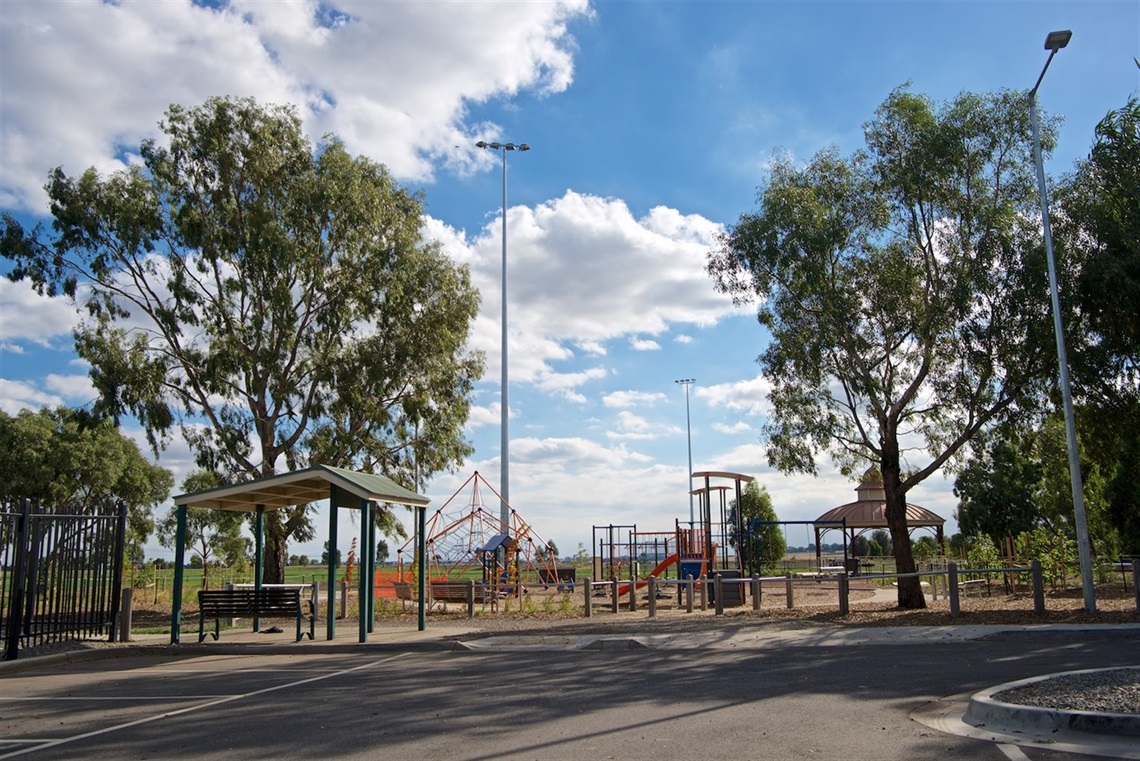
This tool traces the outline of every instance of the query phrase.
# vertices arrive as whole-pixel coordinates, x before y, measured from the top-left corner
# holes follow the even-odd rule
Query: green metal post
[[[369,576],[368,613],[368,632],[373,633],[375,621],[375,578],[377,562],[376,550],[377,544],[375,518],[373,514],[372,519],[368,521],[367,541],[370,548],[369,552],[370,564],[368,572]],[[379,505],[372,504],[371,511],[379,510]]]
[[[418,565],[417,571],[420,582],[420,586],[418,594],[419,600],[418,630],[423,632],[426,628],[426,592],[428,584],[426,562],[426,507],[416,507],[417,519],[417,543]]]
[[[170,640],[170,644],[178,644],[180,640],[181,614],[181,609],[185,555],[186,526],[187,522],[187,508],[184,504],[176,507],[176,524],[175,545],[172,614]]]
[[[335,637],[336,627],[335,623],[336,615],[336,575],[337,565],[336,560],[338,505],[339,489],[334,485],[330,485],[330,509],[328,548],[328,586],[327,619],[327,640],[332,641]]]
[[[256,505],[254,529],[255,549],[254,577],[255,589],[255,597],[259,597],[263,581],[264,528],[264,505]],[[256,616],[253,620],[253,632],[260,631],[260,618]]]
[[[361,500],[361,556],[359,565],[360,573],[358,584],[358,628],[359,642],[363,643],[367,641],[368,625],[369,600],[371,589],[369,574],[370,558],[368,543],[368,526],[371,522],[370,503],[366,500]]]

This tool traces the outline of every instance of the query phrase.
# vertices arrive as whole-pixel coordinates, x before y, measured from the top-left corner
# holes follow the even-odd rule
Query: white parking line
[[[1016,745],[1002,743],[998,743],[997,746],[1000,751],[1011,761],[1029,761],[1029,757]]]
[[[213,699],[208,702],[143,718],[82,734],[41,743],[9,753],[0,756],[0,760],[14,757],[106,734],[166,718],[180,715],[242,699],[291,688],[359,671],[390,662],[408,654],[397,654],[389,657],[350,668],[324,674],[284,684],[277,685],[246,693],[231,695],[218,699]],[[33,742],[28,739],[21,742]]]

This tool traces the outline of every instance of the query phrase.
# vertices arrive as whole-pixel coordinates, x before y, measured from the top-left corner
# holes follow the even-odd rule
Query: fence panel
[[[122,579],[126,510],[125,504],[107,505],[94,510],[71,507],[41,507],[23,499],[17,504],[0,504],[0,636],[5,660],[17,659],[20,649],[71,639],[115,638]]]

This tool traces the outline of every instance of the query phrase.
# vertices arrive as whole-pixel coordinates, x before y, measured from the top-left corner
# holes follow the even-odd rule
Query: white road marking
[[[1028,756],[1016,745],[1004,743],[997,743],[996,746],[1010,761],[1029,761]]]
[[[147,717],[82,734],[38,744],[0,756],[0,760],[17,757],[25,754],[74,742],[106,734],[163,719],[188,713],[242,699],[291,688],[359,671],[390,662],[408,654],[399,654],[350,668],[324,674],[297,681],[265,688],[246,693],[237,694],[192,706]]]

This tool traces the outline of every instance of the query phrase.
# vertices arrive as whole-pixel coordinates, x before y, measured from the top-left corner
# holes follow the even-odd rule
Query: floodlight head
[[[1054,52],[1067,46],[1072,36],[1071,30],[1052,31],[1048,34],[1044,44],[1044,49]]]
[[[488,147],[488,145],[485,141],[479,140],[475,145],[479,148],[483,149]]]
[[[517,146],[518,151],[528,151],[532,148],[527,144],[523,143]]]

